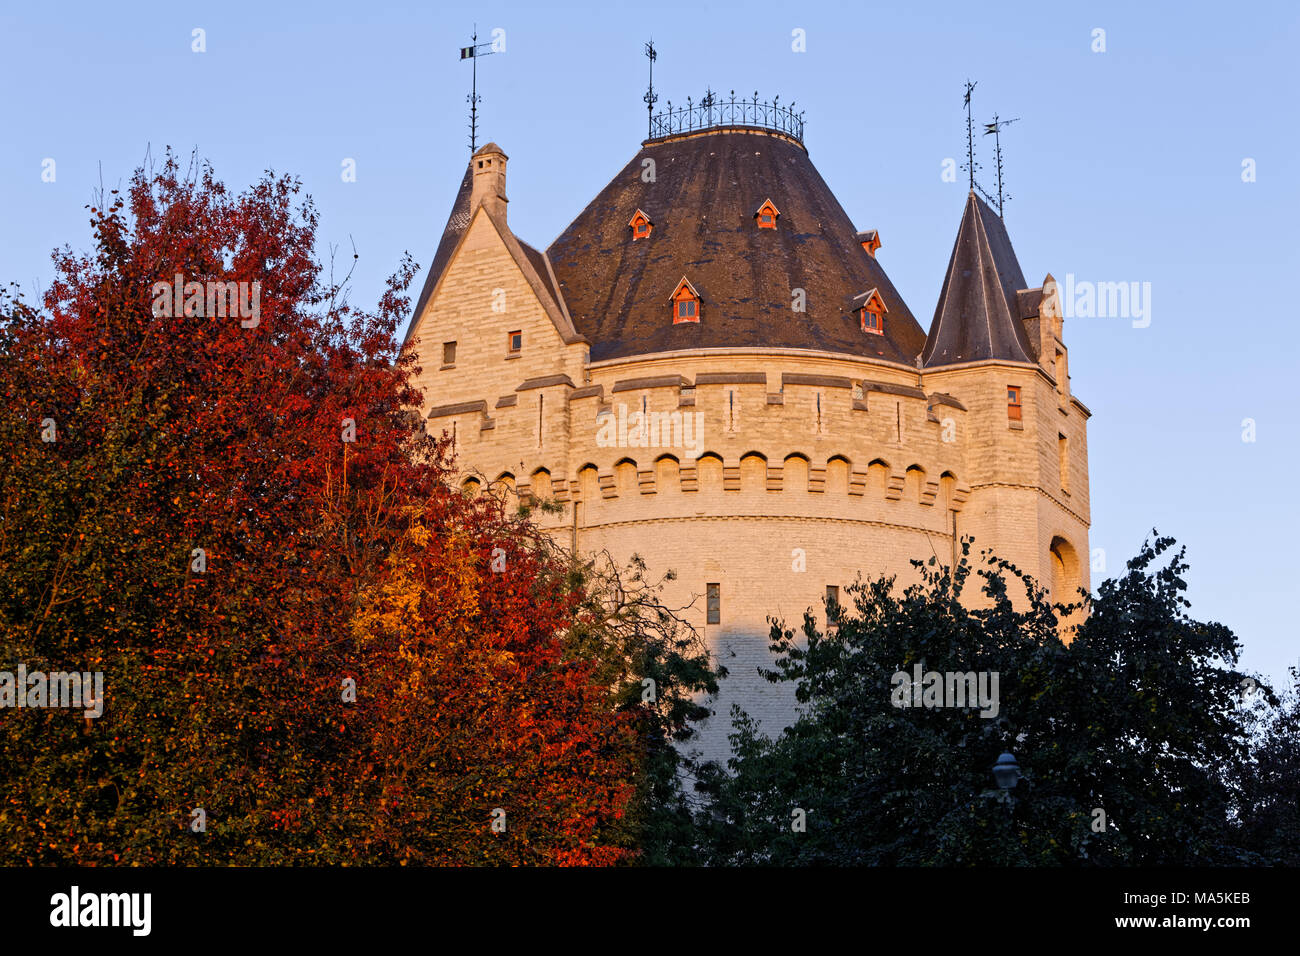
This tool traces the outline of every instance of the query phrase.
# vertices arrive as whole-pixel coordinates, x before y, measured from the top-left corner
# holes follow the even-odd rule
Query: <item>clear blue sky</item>
[[[506,52],[480,61],[481,142],[496,140],[510,156],[510,219],[516,234],[543,248],[636,151],[645,131],[643,42],[654,36],[661,103],[713,89],[793,100],[807,111],[807,145],[813,160],[858,227],[881,230],[881,261],[915,314],[928,325],[959,221],[966,185],[941,181],[941,162],[964,153],[962,82],[974,78],[976,118],[1020,117],[1007,133],[1008,227],[1029,282],[1042,278],[1151,282],[1151,323],[1144,329],[1123,318],[1074,318],[1065,325],[1074,393],[1090,407],[1091,541],[1115,572],[1154,526],[1189,546],[1193,614],[1229,624],[1246,643],[1245,664],[1277,680],[1300,655],[1294,622],[1297,448],[1297,305],[1289,285],[1300,273],[1300,135],[1296,134],[1300,5],[1293,3],[753,3],[631,3],[478,5],[479,37],[505,29]],[[456,59],[476,16],[471,5],[322,1],[310,3],[6,3],[0,13],[0,64],[6,131],[0,144],[0,279],[31,291],[49,286],[53,246],[88,247],[85,206],[96,184],[121,185],[151,148],[198,149],[231,188],[243,188],[268,168],[298,175],[320,208],[320,241],[360,252],[353,300],[372,303],[405,249],[428,265],[468,157],[466,119],[469,65]],[[986,185],[991,183],[989,141],[979,141]],[[206,53],[191,52],[194,28],[206,30]],[[356,160],[357,182],[341,181],[343,159]],[[806,53],[791,51],[794,29],[806,31]],[[1257,182],[1241,181],[1245,158],[1255,159]],[[44,159],[56,160],[54,183],[41,182]],[[1256,442],[1241,441],[1245,418],[1256,421]],[[1095,28],[1105,29],[1106,52],[1092,52]]]

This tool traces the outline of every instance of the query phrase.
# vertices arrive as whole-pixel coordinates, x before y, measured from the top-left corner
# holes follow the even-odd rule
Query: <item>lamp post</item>
[[[1007,803],[1009,813],[1014,811],[1014,797],[1011,791],[1015,788],[1021,778],[1020,766],[1013,753],[1004,751],[999,757],[993,767],[992,772],[1000,792],[999,798]]]
[[[1009,752],[1003,752],[991,770],[999,788],[1005,792],[1015,788],[1021,777],[1020,767],[1014,755]]]

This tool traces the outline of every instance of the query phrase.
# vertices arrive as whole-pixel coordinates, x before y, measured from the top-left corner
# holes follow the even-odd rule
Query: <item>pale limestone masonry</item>
[[[991,548],[1061,594],[1089,585],[1087,409],[1068,393],[1059,311],[1049,305],[1023,322],[1040,361],[986,360],[925,369],[853,355],[791,348],[714,348],[596,361],[553,293],[555,278],[541,275],[506,225],[505,154],[491,146],[492,169],[475,173],[469,220],[407,339],[418,350],[428,430],[454,434],[459,469],[468,481],[496,481],[564,503],[564,514],[547,525],[556,536],[586,553],[606,549],[619,561],[639,552],[654,572],[677,571],[666,595],[669,602],[694,605],[686,612],[731,673],[705,737],[705,752],[724,757],[730,705],[737,702],[775,733],[793,714],[793,699],[756,675],[758,666],[770,667],[769,615],[797,629],[807,609],[822,623],[827,585],[849,586],[856,578],[892,574],[903,584],[916,580],[912,559],[953,560],[955,535],[974,535],[976,548]],[[699,416],[690,447],[660,435],[660,447],[643,446],[635,429],[608,447],[598,440],[606,412],[618,423],[620,410]],[[720,624],[706,624],[705,589],[710,582],[720,585]],[[1009,416],[1007,386],[1021,388],[1021,421]],[[455,364],[443,367],[443,343],[455,341]],[[510,352],[511,332],[523,335],[518,352]]]

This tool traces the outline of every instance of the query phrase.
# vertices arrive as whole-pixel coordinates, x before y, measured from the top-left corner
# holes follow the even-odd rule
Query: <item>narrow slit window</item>
[[[1060,485],[1062,490],[1068,493],[1069,489],[1069,461],[1068,438],[1063,434],[1058,433],[1058,448],[1060,479]]]
[[[522,332],[517,330],[508,333],[508,353],[512,355],[520,354],[522,347]]]
[[[720,583],[708,583],[706,586],[706,624],[720,624]]]
[[[839,587],[834,585],[826,585],[827,620],[828,624],[833,625],[837,623],[840,615],[839,592]]]
[[[1011,421],[1022,421],[1021,388],[1018,386],[1007,386],[1008,418]]]

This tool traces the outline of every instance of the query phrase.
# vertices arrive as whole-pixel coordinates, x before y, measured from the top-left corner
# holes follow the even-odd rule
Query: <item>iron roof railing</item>
[[[670,100],[667,110],[650,117],[649,140],[720,127],[749,127],[773,130],[794,138],[802,144],[804,132],[804,112],[795,112],[793,100],[788,106],[780,106],[778,95],[770,101],[760,101],[756,90],[752,100],[736,99],[734,89],[728,98],[717,97],[710,89],[699,102],[694,102],[688,97],[686,106],[674,109]]]

